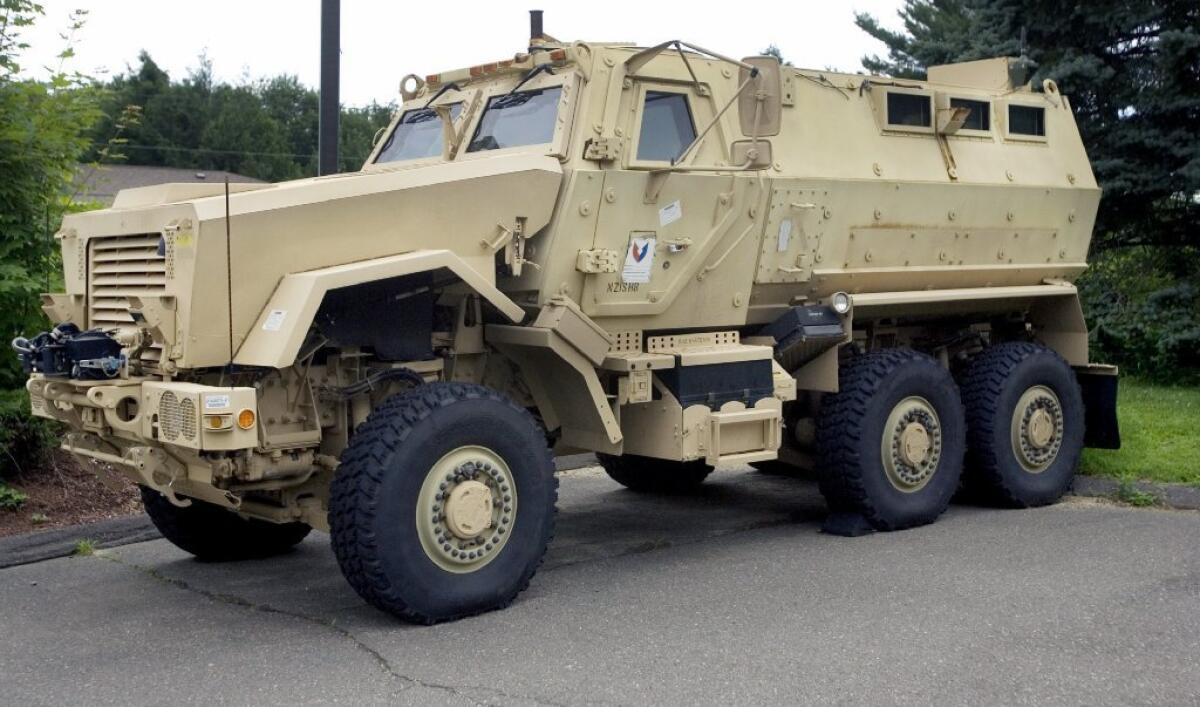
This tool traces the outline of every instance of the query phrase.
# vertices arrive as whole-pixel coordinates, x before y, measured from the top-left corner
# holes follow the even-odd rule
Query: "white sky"
[[[883,53],[884,47],[852,24],[855,10],[870,12],[891,28],[899,25],[896,13],[902,0],[793,0],[789,2],[737,2],[705,9],[708,3],[652,0],[609,0],[587,3],[564,0],[495,0],[485,2],[342,0],[341,101],[346,104],[387,103],[396,97],[399,78],[410,72],[421,75],[507,58],[524,48],[528,33],[528,9],[545,10],[545,31],[561,40],[630,41],[646,46],[676,37],[734,57],[755,54],[773,42],[796,66],[857,71],[863,54]],[[319,0],[42,0],[47,14],[24,38],[32,45],[21,60],[27,71],[38,75],[38,67],[54,65],[69,12],[78,6],[89,10],[88,23],[78,39],[73,68],[98,76],[123,72],[143,48],[175,79],[183,78],[206,50],[218,80],[230,81],[289,73],[315,88],[319,82]]]

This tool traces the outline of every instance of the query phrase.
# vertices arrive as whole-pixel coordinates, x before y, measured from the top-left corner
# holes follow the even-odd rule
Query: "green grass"
[[[90,556],[94,554],[96,549],[94,541],[84,538],[86,539],[80,539],[76,542],[73,553],[76,556]]]
[[[1119,384],[1118,413],[1122,446],[1120,450],[1088,449],[1084,451],[1080,467],[1080,473],[1128,480],[1141,480],[1200,485],[1200,387],[1176,387],[1150,384],[1131,379],[1122,379]]]

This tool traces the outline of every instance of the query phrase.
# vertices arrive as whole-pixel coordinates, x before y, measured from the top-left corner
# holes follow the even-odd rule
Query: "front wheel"
[[[433,383],[388,399],[356,430],[331,486],[330,527],[333,550],[348,582],[366,601],[405,620],[428,624],[506,607],[530,582],[552,537],[557,489],[552,456],[540,427],[529,413],[493,389],[465,383]]]

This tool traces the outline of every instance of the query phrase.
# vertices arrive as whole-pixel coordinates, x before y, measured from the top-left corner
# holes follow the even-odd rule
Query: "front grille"
[[[134,324],[129,311],[129,296],[161,295],[166,288],[168,266],[166,257],[158,254],[160,234],[140,234],[136,235],[99,237],[90,240],[89,305],[89,327],[111,329]],[[163,355],[158,344],[142,351],[140,358],[144,365],[155,369]]]
[[[163,436],[167,441],[174,442],[181,437],[185,440],[194,442],[197,434],[197,414],[195,401],[187,397],[179,398],[172,391],[167,391],[162,394],[159,404],[159,425]]]
[[[94,238],[90,242],[91,247],[89,289],[90,327],[111,328],[133,324],[129,311],[128,296],[155,295],[166,290],[166,258],[157,253],[160,237],[157,233],[136,235]]]

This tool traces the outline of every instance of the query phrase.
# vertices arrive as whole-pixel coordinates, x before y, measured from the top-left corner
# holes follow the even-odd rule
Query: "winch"
[[[12,341],[12,347],[16,352],[25,372],[54,377],[66,377],[83,380],[103,380],[117,377],[126,364],[126,357],[121,353],[122,345],[109,333],[101,328],[82,331],[75,324],[68,322],[30,338],[18,337]]]

